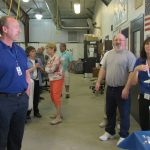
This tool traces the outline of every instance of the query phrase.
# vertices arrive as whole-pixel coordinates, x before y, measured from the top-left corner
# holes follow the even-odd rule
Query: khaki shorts
[[[66,85],[70,85],[70,76],[68,71],[65,71],[64,76],[64,84]]]

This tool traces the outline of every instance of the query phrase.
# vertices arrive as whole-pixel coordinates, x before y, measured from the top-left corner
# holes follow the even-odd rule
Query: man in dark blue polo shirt
[[[18,21],[12,17],[8,16],[6,17],[1,17],[0,20],[0,35],[1,33],[0,42],[0,150],[20,150],[21,148],[22,139],[24,130],[24,127],[26,116],[28,105],[28,97],[26,93],[25,92],[28,86],[27,82],[26,81],[27,59],[24,50],[15,43],[14,41],[18,39],[19,38],[20,28]]]

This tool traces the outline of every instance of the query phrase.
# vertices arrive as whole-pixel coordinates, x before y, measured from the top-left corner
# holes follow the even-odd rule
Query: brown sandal
[[[50,116],[51,119],[55,119],[57,116],[58,115],[54,115]],[[63,116],[61,114],[61,119],[63,119]]]

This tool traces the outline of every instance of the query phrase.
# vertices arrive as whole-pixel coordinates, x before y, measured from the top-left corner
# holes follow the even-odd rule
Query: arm
[[[122,99],[127,100],[128,98],[130,89],[133,84],[132,85],[132,80],[134,67],[136,63],[136,59],[134,55],[131,53],[129,53],[128,58],[128,67],[129,73],[127,81],[123,90],[122,91],[122,96],[121,94]]]
[[[37,58],[37,60],[39,64],[38,68],[40,71],[40,72],[44,73],[45,72],[42,61],[41,62],[41,58]]]
[[[123,99],[127,99],[128,97],[129,92],[130,88],[132,85],[136,85],[138,82],[138,77],[139,71],[147,71],[149,69],[148,65],[140,64],[139,64],[138,60],[135,65],[134,71],[130,73],[126,84],[125,87],[122,92],[122,97]]]
[[[98,79],[95,86],[95,90],[98,91],[100,89],[100,85],[101,81],[105,78],[106,74],[106,69],[105,71],[106,66],[106,62],[107,56],[109,52],[109,51],[105,53],[100,63],[101,65],[100,70],[98,75]]]
[[[38,68],[39,68],[42,73],[44,73],[45,72],[44,67],[39,66]]]
[[[130,81],[132,85],[136,85],[138,82],[138,73],[139,73],[135,68],[130,78],[131,81]]]
[[[136,66],[132,75],[132,80],[131,78],[132,81],[133,86],[134,85],[138,83],[138,77],[139,71],[147,71],[149,69],[148,65],[145,65],[144,64]]]
[[[29,97],[30,93],[30,74],[29,70],[30,69],[26,70],[26,82],[28,83],[28,87],[26,91],[26,92]]]
[[[28,69],[29,72],[31,73],[32,72],[39,67],[39,66],[38,62],[37,64],[34,64],[36,65]]]
[[[128,78],[127,82],[123,90],[122,91],[122,98],[126,100],[128,99],[129,91],[132,85],[133,85],[132,82],[133,72],[130,72]]]
[[[146,65],[137,65],[139,66],[135,67],[134,71],[130,73],[126,84],[125,87],[122,92],[122,97],[123,99],[127,99],[128,97],[129,92],[130,88],[132,85],[136,85],[138,82],[138,77],[139,71],[148,71],[146,70],[150,68]]]
[[[98,91],[99,90],[101,81],[105,78],[106,74],[106,70],[102,67],[101,66],[99,73],[97,81],[95,87],[96,91]]]

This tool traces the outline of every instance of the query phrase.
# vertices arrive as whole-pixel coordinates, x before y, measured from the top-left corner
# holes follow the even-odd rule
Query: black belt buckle
[[[17,93],[16,96],[18,97],[23,96],[25,92],[21,92],[23,93]]]
[[[17,93],[16,96],[18,97],[23,95],[23,93]]]

